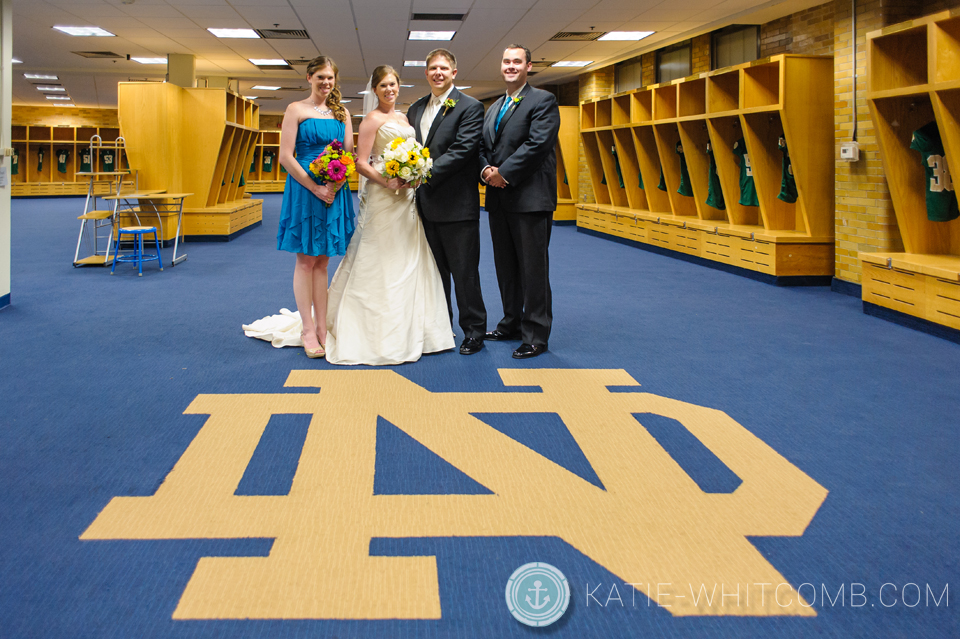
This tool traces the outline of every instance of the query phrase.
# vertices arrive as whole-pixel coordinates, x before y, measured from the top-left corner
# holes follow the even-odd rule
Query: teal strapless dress
[[[329,207],[288,174],[282,202],[278,234],[278,249],[313,256],[323,255],[330,256],[344,254],[355,229],[355,219],[351,191],[345,184]],[[345,124],[337,120],[313,118],[302,121],[299,126],[295,145],[297,162],[309,173],[309,164],[318,157],[325,147],[334,140],[344,141]],[[320,184],[319,178],[313,178]]]

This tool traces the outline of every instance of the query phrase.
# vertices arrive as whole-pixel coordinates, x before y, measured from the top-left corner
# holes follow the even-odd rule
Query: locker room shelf
[[[18,173],[11,176],[11,197],[82,195],[87,194],[88,184],[86,178],[75,175],[83,169],[93,171],[104,171],[102,157],[93,157],[90,169],[81,165],[81,151],[89,149],[92,136],[99,135],[105,144],[112,144],[119,135],[119,127],[29,125],[12,125],[11,130],[12,147],[18,152]],[[61,173],[58,169],[57,155],[59,150],[68,150],[70,154],[66,164],[66,173]],[[129,168],[126,156],[122,151],[117,166]],[[44,150],[44,161],[42,170],[38,169],[39,150]],[[107,194],[107,185],[102,185],[101,194]]]
[[[784,54],[582,103],[580,117],[582,143],[597,204],[578,204],[578,225],[586,229],[773,276],[828,278],[834,274],[834,216],[832,58]],[[746,141],[759,207],[740,205],[740,166],[732,146],[741,138]],[[787,142],[798,193],[795,204],[779,200],[783,156],[777,145],[782,136]],[[707,204],[709,167],[708,142],[714,152],[725,210]],[[681,169],[677,144],[682,145],[693,197],[680,195]],[[656,188],[662,174],[666,191]]]
[[[910,149],[913,132],[932,121],[937,123],[944,147],[947,167],[960,165],[960,17],[946,11],[867,33],[867,100],[876,131],[886,178],[904,250],[900,252],[859,253],[863,269],[862,298],[865,302],[960,330],[960,218],[945,222],[928,220],[926,202],[927,179],[919,152]]]

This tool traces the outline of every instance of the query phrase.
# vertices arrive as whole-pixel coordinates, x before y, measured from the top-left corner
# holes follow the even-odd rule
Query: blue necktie
[[[495,131],[498,131],[501,121],[508,109],[512,101],[508,95],[504,100],[503,105],[499,113],[495,123]]]

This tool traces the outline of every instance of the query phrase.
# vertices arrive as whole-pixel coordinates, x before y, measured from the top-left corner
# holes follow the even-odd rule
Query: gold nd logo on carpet
[[[768,586],[787,581],[748,541],[747,536],[801,536],[826,496],[826,490],[723,412],[645,393],[611,393],[607,387],[638,384],[623,370],[506,369],[499,372],[506,386],[540,386],[542,393],[432,393],[392,371],[291,371],[286,387],[319,387],[319,393],[200,395],[185,412],[210,416],[153,497],[114,497],[80,539],[117,539],[275,538],[268,557],[207,557],[200,560],[174,612],[175,619],[441,619],[436,557],[369,556],[370,539],[376,537],[557,536],[650,597],[658,583],[739,586],[746,597],[672,600],[672,615],[816,615],[791,586],[788,606],[777,605]],[[378,415],[496,494],[488,495],[373,495]],[[234,494],[272,414],[313,415],[289,495],[239,496]],[[470,413],[558,413],[607,490],[602,490],[475,418]],[[743,480],[731,494],[706,494],[639,423],[633,413],[650,413],[676,419]]]

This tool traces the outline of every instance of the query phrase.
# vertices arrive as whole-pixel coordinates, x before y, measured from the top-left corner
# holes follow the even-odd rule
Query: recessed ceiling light
[[[12,64],[21,64],[22,62],[22,61],[16,58],[12,58],[11,61]]]
[[[132,57],[131,60],[135,61],[142,64],[165,64],[169,61],[165,58],[159,57]]]
[[[59,80],[58,76],[54,75],[50,75],[30,74],[25,73],[24,76],[26,79],[37,80]]]
[[[70,100],[72,99],[68,96],[46,96],[46,99],[51,100]]]
[[[404,67],[426,67],[426,61],[406,60],[404,63]]]
[[[408,40],[415,41],[448,41],[452,40],[456,33],[456,31],[409,31]]]
[[[115,37],[113,34],[98,27],[84,27],[62,26],[54,26],[53,28],[73,36],[90,36],[111,37]]]
[[[653,31],[611,31],[602,36],[597,39],[599,41],[638,41],[654,33]]]
[[[257,66],[284,66],[287,64],[285,60],[281,59],[248,59],[251,63]]]
[[[275,91],[281,88],[278,86],[273,86],[258,85],[251,87],[252,90],[271,91]]]
[[[558,61],[551,66],[556,67],[584,67],[592,63],[594,61]]]
[[[252,29],[213,28],[208,28],[207,30],[218,38],[242,38],[259,39],[260,36]]]
[[[36,86],[37,90],[51,92],[65,92],[65,88],[61,86]]]

